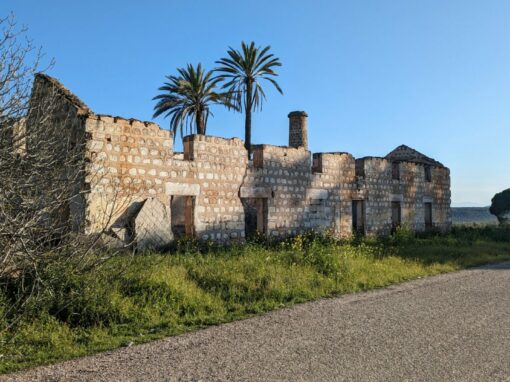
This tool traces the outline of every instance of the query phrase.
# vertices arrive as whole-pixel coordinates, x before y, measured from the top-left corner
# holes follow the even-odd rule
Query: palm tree
[[[272,69],[277,66],[281,66],[279,59],[272,54],[268,54],[270,46],[264,48],[256,47],[254,42],[247,44],[243,41],[241,44],[241,51],[229,47],[228,53],[229,57],[223,58],[215,62],[220,65],[214,71],[220,73],[218,77],[225,81],[222,88],[227,90],[231,103],[235,106],[237,111],[245,111],[245,146],[248,152],[248,157],[251,158],[251,116],[254,109],[261,109],[263,101],[266,97],[260,81],[266,80],[273,84],[279,93],[283,94],[282,90],[273,77],[279,75]]]
[[[188,64],[186,68],[177,68],[179,76],[165,76],[168,80],[163,86],[157,89],[163,92],[152,99],[158,101],[154,108],[154,118],[162,114],[166,117],[171,116],[170,127],[174,134],[179,129],[182,137],[185,126],[190,134],[194,130],[199,134],[206,134],[206,128],[208,117],[212,114],[209,108],[209,104],[222,104],[232,108],[236,108],[231,103],[226,93],[219,93],[215,91],[218,83],[222,79],[213,77],[213,71],[204,71],[200,62],[195,69],[194,65]]]

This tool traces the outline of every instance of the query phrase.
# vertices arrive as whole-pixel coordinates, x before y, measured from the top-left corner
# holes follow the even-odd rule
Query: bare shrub
[[[58,277],[90,272],[112,254],[107,252],[94,253],[100,233],[92,237],[77,234],[84,225],[84,199],[88,191],[86,177],[101,177],[100,172],[90,172],[90,165],[85,155],[85,137],[84,118],[90,110],[70,93],[52,84],[50,77],[40,74],[42,54],[26,36],[26,28],[18,28],[12,15],[0,20],[1,37],[0,44],[0,289],[9,300],[8,308],[1,314],[12,317],[17,316],[50,298],[61,285]]]

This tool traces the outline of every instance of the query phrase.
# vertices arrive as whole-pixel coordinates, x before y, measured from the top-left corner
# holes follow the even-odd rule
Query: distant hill
[[[471,224],[475,223],[480,224],[497,224],[498,222],[497,218],[489,212],[489,207],[452,207],[452,220],[453,224]]]

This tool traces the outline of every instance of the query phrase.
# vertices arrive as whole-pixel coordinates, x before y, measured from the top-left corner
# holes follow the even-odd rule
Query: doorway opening
[[[391,202],[391,209],[392,213],[391,217],[392,227],[392,232],[395,232],[397,229],[401,224],[401,203],[399,202]]]
[[[194,217],[195,197],[186,195],[175,195],[171,197],[171,228],[175,240],[183,237],[192,237],[195,235],[194,226]]]
[[[267,234],[267,223],[268,217],[267,198],[242,198],[242,203],[244,208],[245,220],[245,234],[247,237],[255,235],[258,231],[259,234]]]
[[[430,230],[433,228],[432,217],[432,203],[428,202],[426,202],[425,204],[424,202],[425,216],[425,228],[426,230]]]
[[[365,200],[352,200],[352,229],[354,234],[361,235],[365,234]]]

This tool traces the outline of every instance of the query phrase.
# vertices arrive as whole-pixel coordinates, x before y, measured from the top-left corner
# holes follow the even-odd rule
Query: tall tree
[[[171,116],[170,127],[174,134],[179,129],[182,137],[185,126],[190,134],[194,130],[199,134],[206,134],[206,127],[209,115],[212,115],[208,105],[213,104],[221,104],[236,108],[230,102],[227,94],[215,91],[221,78],[213,77],[213,71],[204,71],[200,62],[195,69],[194,65],[188,64],[186,68],[178,68],[178,76],[167,76],[168,82],[158,89],[163,92],[152,99],[158,101],[154,108],[154,117],[164,114],[165,118]]]
[[[262,104],[266,97],[260,80],[267,80],[275,87],[280,94],[283,94],[282,90],[274,78],[279,75],[274,71],[274,67],[281,66],[279,59],[269,52],[270,46],[262,47],[256,47],[254,42],[247,44],[243,41],[241,44],[241,51],[229,47],[228,53],[229,57],[223,58],[215,62],[220,65],[214,70],[220,74],[217,76],[225,81],[222,88],[227,90],[231,103],[236,106],[237,111],[245,111],[245,146],[248,152],[248,157],[251,157],[251,146],[252,112],[255,108],[261,110]]]

